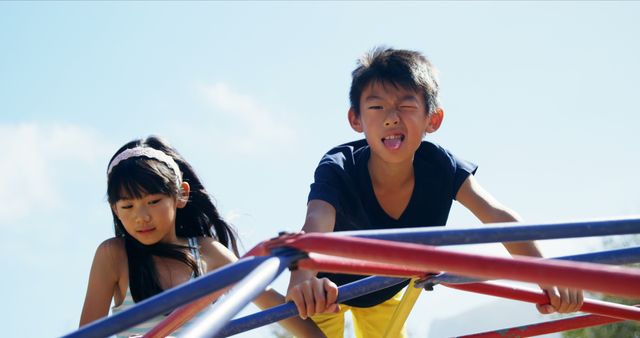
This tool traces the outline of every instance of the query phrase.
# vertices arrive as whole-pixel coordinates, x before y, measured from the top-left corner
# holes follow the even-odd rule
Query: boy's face
[[[418,148],[425,134],[437,130],[442,120],[443,113],[441,108],[428,116],[423,96],[412,90],[398,87],[388,83],[372,83],[364,89],[360,98],[360,115],[356,116],[352,108],[349,112],[349,120],[353,129],[358,132],[363,132],[372,152],[372,156],[376,156],[389,163],[412,162],[414,153]]]

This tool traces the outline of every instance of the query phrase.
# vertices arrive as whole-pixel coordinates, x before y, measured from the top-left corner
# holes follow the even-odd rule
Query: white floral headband
[[[130,148],[125,150],[116,156],[111,162],[108,168],[108,175],[112,172],[113,168],[123,161],[135,157],[145,157],[153,159],[160,161],[164,163],[173,170],[177,177],[177,184],[180,184],[182,182],[180,169],[174,159],[163,152],[159,150],[153,148],[147,147],[136,147],[134,148]]]

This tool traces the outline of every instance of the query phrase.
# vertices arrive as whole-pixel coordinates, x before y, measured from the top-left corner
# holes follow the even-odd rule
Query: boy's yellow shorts
[[[321,314],[311,317],[328,338],[343,338],[344,334],[345,312],[351,310],[354,328],[356,338],[371,338],[380,337],[385,333],[393,315],[402,298],[404,292],[400,291],[393,297],[385,302],[372,307],[365,308],[353,307],[344,304],[340,304],[340,312],[336,313]],[[406,337],[406,331],[403,324],[401,331],[389,334],[389,337]]]

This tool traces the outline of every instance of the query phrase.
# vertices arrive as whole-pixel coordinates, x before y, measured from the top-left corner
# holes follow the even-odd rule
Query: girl
[[[121,147],[111,159],[107,170],[108,178],[107,194],[114,221],[115,236],[101,243],[97,249],[91,269],[87,291],[80,321],[81,326],[108,315],[109,305],[114,302],[113,313],[121,312],[136,303],[236,260],[238,253],[234,231],[221,217],[194,170],[177,151],[160,138],[152,136],[144,140],[134,140]],[[321,332],[313,323],[296,317],[280,322],[297,336],[321,336]],[[260,308],[268,308],[282,303],[285,299],[272,289],[264,293],[254,301]],[[145,333],[163,318],[158,317],[119,334],[118,338]]]

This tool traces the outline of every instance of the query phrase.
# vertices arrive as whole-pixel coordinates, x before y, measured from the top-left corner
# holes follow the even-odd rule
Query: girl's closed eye
[[[130,209],[134,206],[130,203],[128,202],[122,202],[124,203],[119,203],[118,207],[121,209]]]
[[[153,195],[148,195],[144,198],[143,199],[148,205],[152,205],[157,204],[161,201],[168,196],[161,194],[151,194]]]

